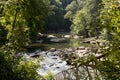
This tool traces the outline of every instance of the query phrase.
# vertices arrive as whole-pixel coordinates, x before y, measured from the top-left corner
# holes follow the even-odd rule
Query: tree
[[[28,44],[30,39],[35,39],[33,38],[34,36],[32,35],[35,35],[40,31],[42,30],[44,19],[49,13],[49,0],[12,0],[0,0],[0,36],[0,40],[5,40],[5,41],[0,47],[0,76],[1,80],[6,80],[10,79],[15,80],[40,80],[41,78],[39,74],[36,71],[39,66],[38,65],[36,62],[29,61],[25,61],[25,59],[23,58],[15,58],[15,54],[22,50],[23,50],[23,46],[29,45]],[[2,38],[4,39],[1,39]]]
[[[100,22],[99,21],[99,14],[98,10],[99,8],[98,3],[99,5],[100,1],[92,0],[83,0],[85,1],[81,0],[75,0],[70,3],[72,4],[69,4],[66,8],[67,14],[66,12],[65,18],[68,18],[72,21],[71,30],[77,34],[86,35],[86,37],[95,36],[97,33],[96,28],[100,26],[94,23]]]
[[[107,1],[103,0],[102,2],[102,6],[103,6],[101,10],[100,16],[101,18],[101,24],[103,25],[101,25],[104,29],[105,27],[107,31],[107,35],[109,31],[109,34],[111,34],[112,39],[108,39],[109,41],[109,49],[106,50],[108,51],[104,51],[106,54],[106,56],[103,56],[107,59],[104,61],[102,61],[97,65],[101,67],[97,68],[100,70],[103,75],[105,79],[113,80],[117,79],[115,80],[119,79],[118,80],[120,79],[119,75],[120,77],[119,73],[120,75],[120,57],[118,56],[120,52],[120,27],[119,28],[120,24],[120,7],[119,9],[120,5],[120,1],[118,0],[114,1],[116,0],[109,0]],[[107,36],[108,38],[110,37],[108,36]]]
[[[120,55],[119,57],[120,49],[120,22],[120,1],[118,0],[102,0],[99,5],[100,7],[99,12],[100,10],[99,17],[99,24],[98,22],[94,24],[100,25],[98,26],[102,29],[106,28],[106,34],[110,34],[111,39],[107,39],[109,38],[109,35],[105,35],[108,37],[104,38],[106,42],[105,41],[105,45],[100,46],[99,44],[99,50],[101,51],[100,54],[101,55],[96,56],[92,55],[93,56],[89,56],[85,59],[86,58],[74,59],[72,60],[76,67],[77,64],[77,67],[81,67],[83,66],[88,67],[93,69],[94,73],[91,73],[91,75],[93,74],[95,75],[94,79],[97,80],[102,80],[100,79],[107,80],[119,80],[120,78]],[[72,27],[76,28],[75,27],[75,26],[78,27],[78,31],[79,31],[85,27],[87,25],[88,25],[86,21],[91,22],[91,19],[95,19],[90,17],[92,16],[86,13],[88,10],[84,12],[81,10],[82,11],[78,11],[75,16],[75,20],[73,17],[73,23],[76,25]],[[90,16],[89,20],[88,18],[87,20],[88,16]],[[81,22],[83,19],[83,23]],[[100,53],[98,52],[96,51],[96,53]],[[103,40],[99,41],[102,42],[102,41]],[[85,26],[81,26],[82,25],[83,25]],[[90,77],[92,76],[87,76]],[[90,27],[89,29],[91,29]],[[76,30],[77,32],[77,29]]]
[[[72,0],[51,0],[52,13],[48,16],[45,22],[46,25],[45,30],[49,30],[47,31],[51,30],[52,31],[56,31],[59,30],[57,31],[62,30],[69,31],[70,30],[69,27],[71,23],[70,22],[68,19],[64,19],[64,14],[66,13],[65,8]]]
[[[17,30],[15,29],[16,27],[14,26],[19,26],[19,29],[20,27],[22,31],[22,26],[25,30],[29,30],[28,36],[29,35],[31,39],[33,39],[35,35],[39,32],[43,30],[44,21],[43,21],[45,17],[50,13],[48,13],[49,11],[49,1],[45,0],[44,1],[40,0],[34,0],[36,1],[31,0],[29,1],[25,0],[21,1],[17,0],[11,1],[13,0],[9,0],[5,2],[8,5],[4,5],[4,9],[3,12],[4,16],[1,16],[2,27],[3,26],[5,26],[8,31],[9,29],[8,33],[9,32]],[[5,24],[6,23],[8,24]]]
[[[64,21],[63,12],[62,2],[59,0],[51,0],[51,5],[53,9],[52,8],[52,12],[51,15],[47,17],[46,22],[46,28],[45,26],[46,30],[55,30],[62,29],[64,25]]]

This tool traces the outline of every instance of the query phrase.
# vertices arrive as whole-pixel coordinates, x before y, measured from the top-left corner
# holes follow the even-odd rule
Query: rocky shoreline
[[[56,75],[66,70],[71,69],[71,67],[75,67],[76,66],[75,61],[80,59],[84,61],[85,60],[89,57],[98,57],[102,55],[101,53],[102,53],[98,45],[103,46],[104,42],[105,41],[98,40],[93,37],[94,38],[85,38],[80,42],[90,44],[94,44],[94,46],[90,46],[88,47],[84,46],[80,46],[75,48],[63,48],[65,49],[54,48],[54,47],[47,50],[39,50],[41,49],[34,51],[36,52],[29,53],[28,51],[26,54],[27,58],[35,58],[42,57],[42,61],[41,59],[40,64],[41,68],[38,71],[39,74],[43,76],[48,75],[50,73],[54,75]],[[67,35],[63,38],[59,38],[53,35],[48,35],[47,38],[45,36],[45,39],[49,40],[51,42],[57,43],[61,43],[66,42],[66,39],[68,39],[69,36]],[[15,55],[16,57],[23,56],[24,54],[19,53]],[[44,39],[44,38],[40,38],[40,40],[43,39]],[[67,38],[65,38],[66,36]],[[76,38],[78,38],[77,36]]]
[[[74,67],[74,63],[72,61],[75,59],[83,58],[85,59],[90,56],[97,56],[101,55],[97,48],[95,47],[87,47],[81,46],[77,48],[69,48],[61,49],[51,48],[50,50],[44,51],[38,50],[32,53],[27,53],[27,57],[28,55],[31,59],[32,58],[42,57],[42,61],[41,59],[40,64],[41,67],[38,72],[39,74],[44,76],[45,75],[46,75],[50,72],[55,75],[59,73],[72,67],[73,65]]]

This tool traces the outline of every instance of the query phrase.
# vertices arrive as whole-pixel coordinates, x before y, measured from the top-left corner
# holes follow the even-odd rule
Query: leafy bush
[[[12,53],[11,54],[9,50],[9,53],[7,50],[1,49],[0,52],[0,76],[1,80],[10,80],[8,79],[13,80],[40,80],[41,77],[40,76],[37,72],[38,67],[39,69],[38,61],[33,60],[35,61],[34,62],[31,60],[25,61],[24,58],[16,58],[11,55]]]

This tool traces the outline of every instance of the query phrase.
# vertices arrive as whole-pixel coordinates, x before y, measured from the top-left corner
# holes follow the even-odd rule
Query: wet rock
[[[80,58],[78,56],[74,54],[74,55],[70,57],[73,59],[75,59]]]
[[[102,50],[100,49],[98,49],[97,53],[102,53]]]
[[[56,50],[56,48],[52,48],[48,51],[55,52]]]
[[[33,53],[29,55],[31,56],[29,57],[33,57],[36,58],[40,56],[41,54],[40,55],[41,50],[38,50]]]
[[[39,39],[41,41],[42,40],[46,38],[46,37],[48,37],[43,34],[42,33],[38,33],[36,37],[36,40],[32,42],[39,42]]]
[[[34,53],[29,56],[31,57],[36,58],[40,56],[40,53]]]
[[[58,56],[62,55],[62,52],[58,50],[57,50],[53,52],[52,55],[53,56]]]
[[[101,54],[94,54],[94,56],[99,57],[97,56],[101,56]]]
[[[81,46],[77,49],[80,50],[84,50],[86,48],[83,46]]]
[[[66,51],[72,52],[74,50],[71,48],[66,48]]]
[[[96,41],[90,41],[90,44],[98,44],[98,42]]]
[[[32,57],[36,58],[40,56],[40,54],[34,54],[29,57]]]
[[[47,38],[58,38],[56,36],[52,35],[48,35]]]
[[[73,38],[76,39],[81,38],[77,35],[74,35]]]
[[[90,41],[89,40],[85,40],[85,41],[82,42],[84,43],[90,43]]]
[[[54,38],[49,40],[52,42],[57,43],[64,43],[68,41],[64,38]]]
[[[39,36],[43,36],[45,35],[39,32],[38,35]]]
[[[60,61],[57,63],[62,63],[64,61]]]
[[[53,64],[48,65],[51,67],[55,65]]]
[[[84,53],[89,52],[87,50],[83,49],[84,50],[79,50],[75,52],[81,53]]]
[[[39,50],[35,51],[34,54],[37,54],[41,52],[40,48]]]
[[[72,36],[70,35],[65,35],[64,38],[70,38]]]
[[[85,50],[90,51],[91,51],[91,48],[90,47],[86,47]]]

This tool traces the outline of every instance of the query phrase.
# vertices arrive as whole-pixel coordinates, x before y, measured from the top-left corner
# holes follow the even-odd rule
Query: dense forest
[[[99,72],[99,74],[95,73],[96,76],[93,80],[120,80],[120,0],[0,0],[0,79],[3,80],[43,80],[43,76],[39,75],[36,70],[40,67],[38,64],[40,59],[36,59],[33,63],[32,59],[28,60],[27,60],[23,57],[15,57],[15,55],[21,51],[26,51],[25,47],[32,43],[36,38],[39,32],[40,33],[47,34],[45,33],[52,32],[57,33],[62,31],[63,32],[68,32],[72,34],[70,35],[76,35],[83,36],[83,38],[89,38],[94,37],[101,42],[104,41],[104,45],[101,46],[101,44],[97,43],[102,53],[100,56],[90,56],[85,59],[81,58],[72,60],[75,66],[79,67],[80,66],[89,66],[93,68],[97,71]],[[51,78],[47,80],[55,80]],[[81,79],[75,79],[77,80],[81,80]],[[89,78],[89,80],[92,80],[92,79]],[[83,79],[82,80],[86,80],[87,79]],[[94,63],[92,64],[89,63]]]

